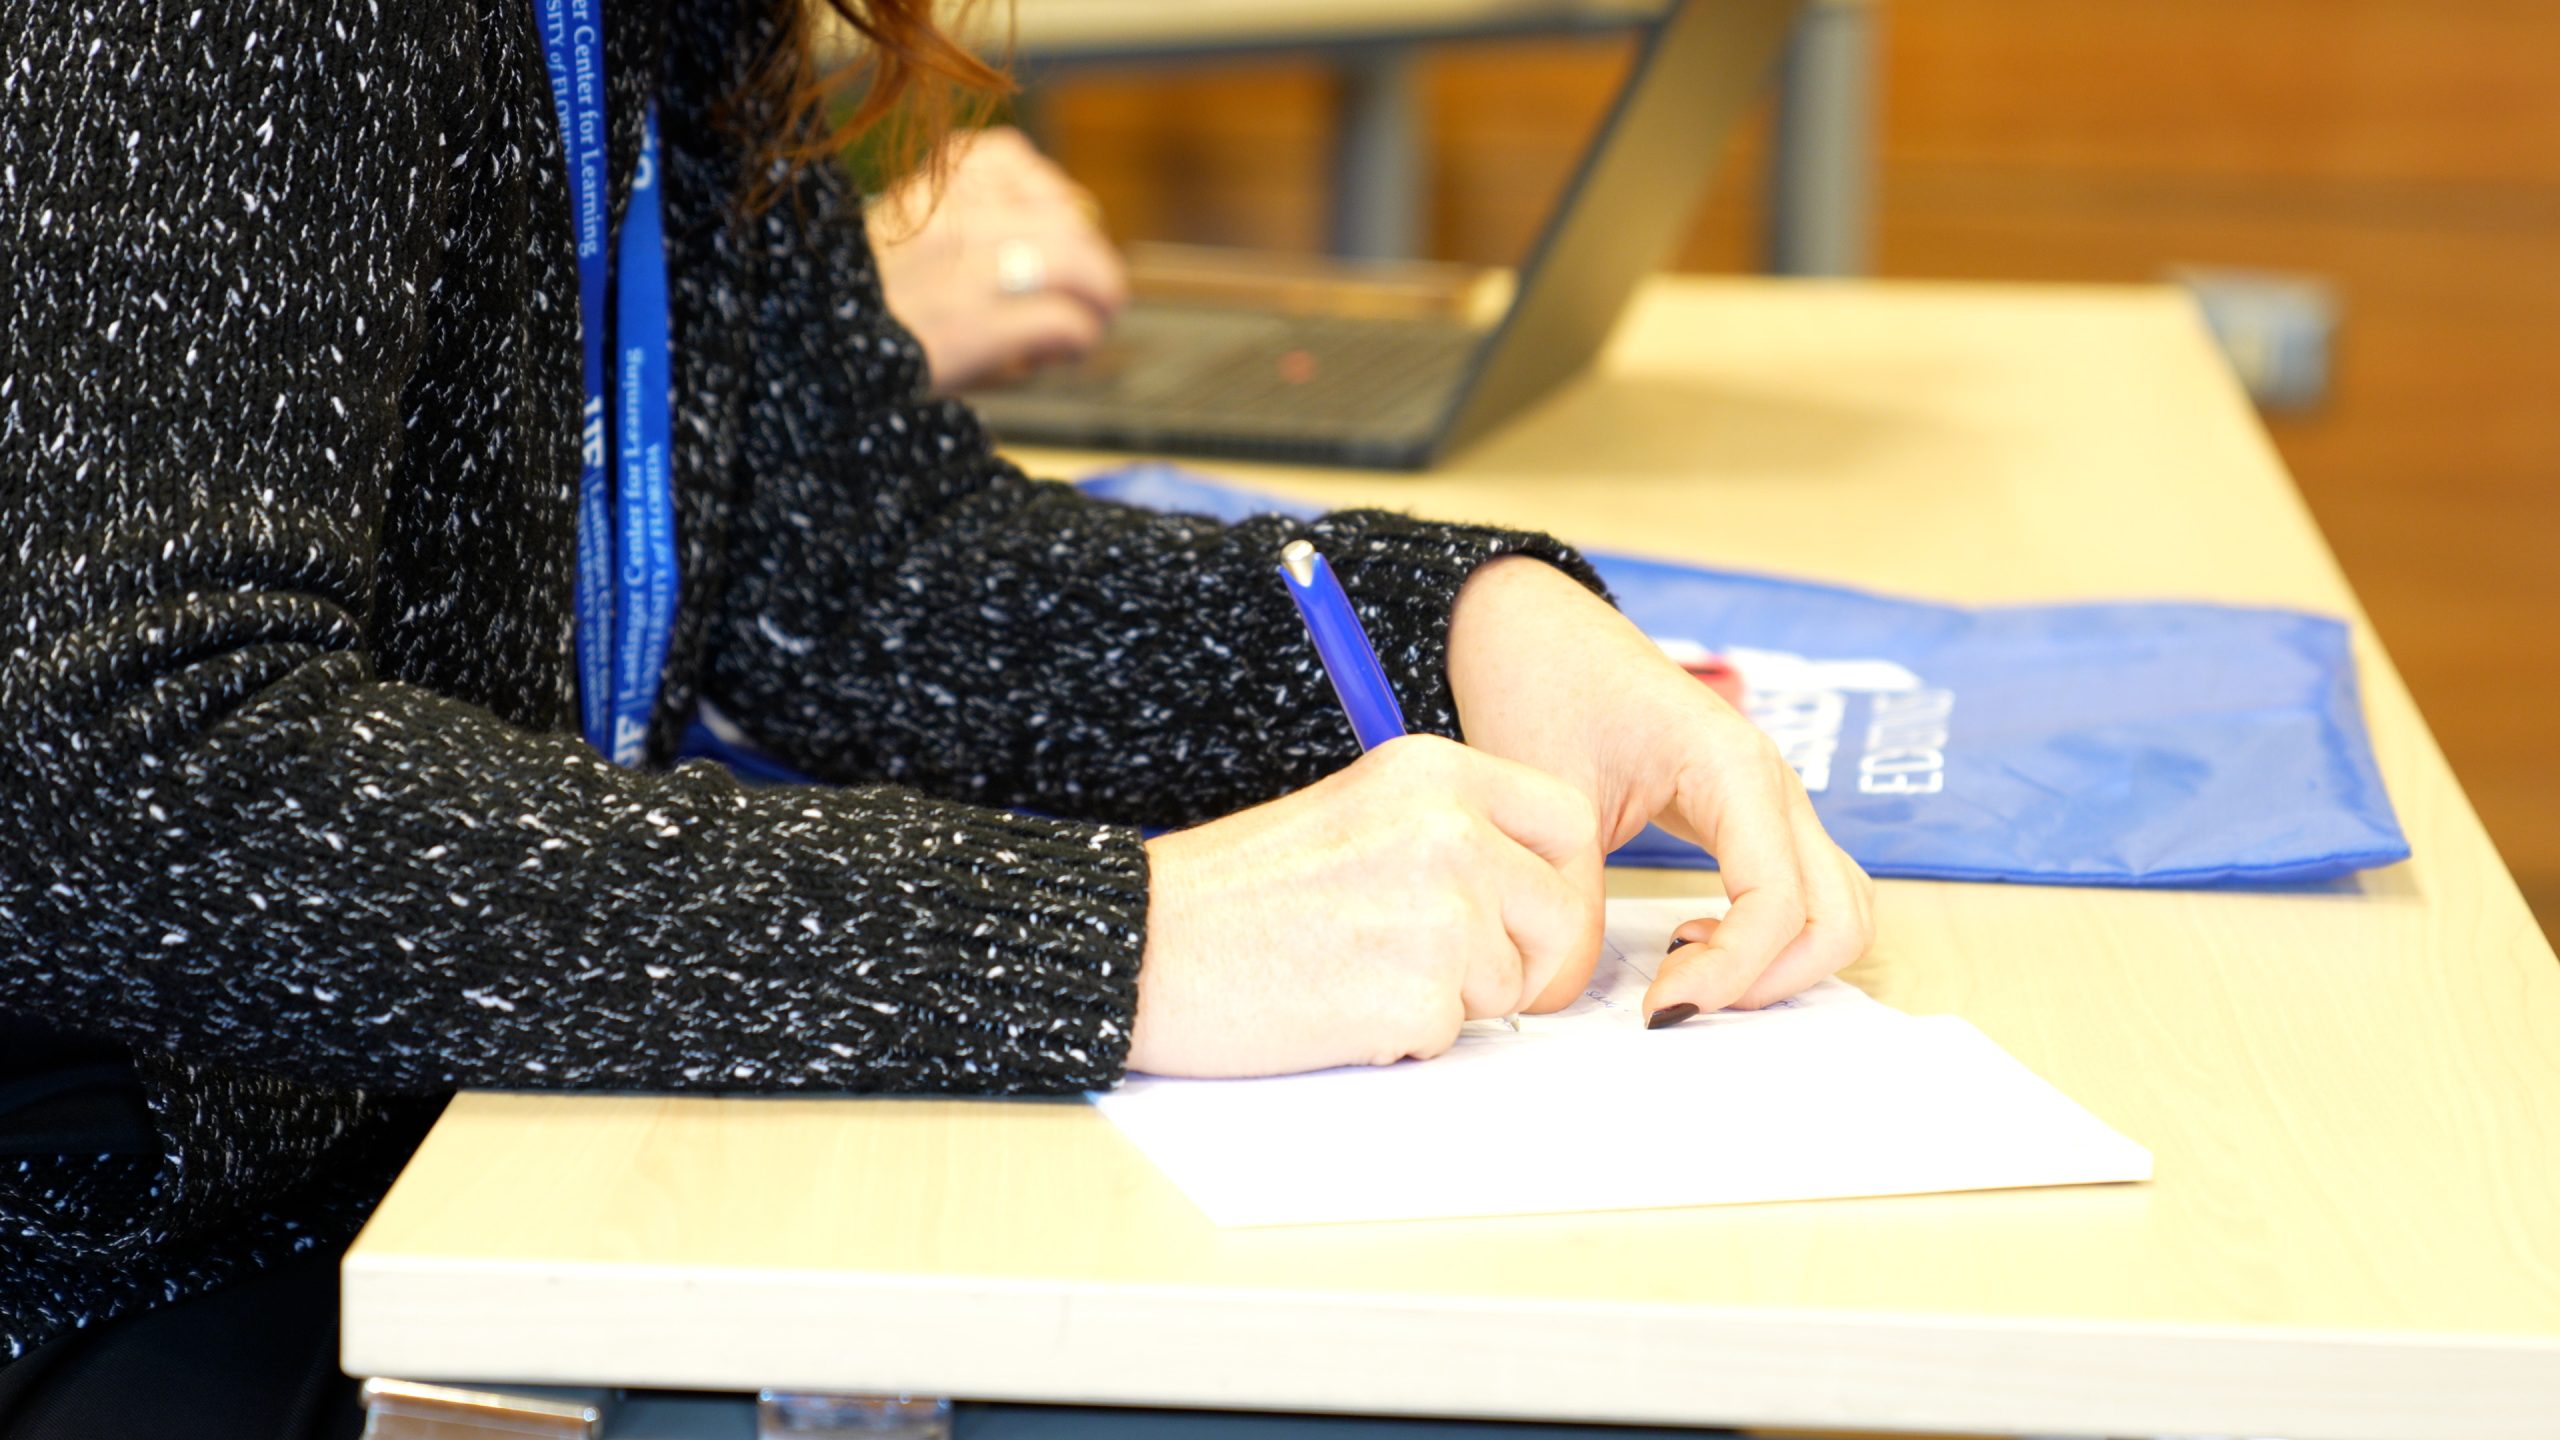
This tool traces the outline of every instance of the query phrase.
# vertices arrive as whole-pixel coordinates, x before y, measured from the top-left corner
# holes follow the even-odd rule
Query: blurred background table
[[[1043,94],[1077,73],[1159,69],[1274,57],[1310,57],[1324,66],[1333,84],[1329,248],[1340,257],[1383,260],[1419,258],[1427,249],[1432,147],[1419,60],[1426,46],[1501,40],[1540,42],[1621,35],[1648,27],[1664,8],[1661,0],[1097,0],[1019,0],[964,11],[977,49],[1009,59],[1022,84],[1018,118],[1038,133]],[[1859,274],[1866,266],[1874,86],[1875,0],[1818,0],[1809,7],[1776,77],[1778,161],[1768,171],[1767,269],[1779,274]],[[1556,118],[1561,129],[1587,134],[1589,118],[1569,112]]]

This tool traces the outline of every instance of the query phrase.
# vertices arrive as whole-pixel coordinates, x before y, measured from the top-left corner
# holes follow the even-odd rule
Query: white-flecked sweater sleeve
[[[374,1092],[516,1087],[1076,1091],[1120,1074],[1144,924],[1145,854],[1131,831],[1019,818],[895,790],[743,789],[715,771],[619,772],[556,727],[565,638],[525,596],[556,587],[568,537],[555,483],[515,483],[505,468],[575,440],[568,414],[522,408],[557,377],[489,369],[517,351],[570,357],[559,317],[520,297],[566,295],[558,200],[533,207],[539,244],[487,245],[477,272],[438,266],[515,197],[558,185],[525,14],[451,27],[428,6],[343,14],[288,8],[238,19],[184,4],[14,20],[30,50],[0,105],[0,331],[0,628],[0,1009],[122,1039],[144,1052]],[[482,634],[435,607],[489,606]]]

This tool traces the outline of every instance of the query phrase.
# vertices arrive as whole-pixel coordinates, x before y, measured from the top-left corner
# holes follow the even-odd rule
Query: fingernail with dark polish
[[[1694,1003],[1681,1002],[1662,1007],[1651,1014],[1646,1021],[1646,1029],[1651,1030],[1662,1029],[1682,1023],[1698,1013],[1698,1008]]]
[[[1675,934],[1670,939],[1666,954],[1675,951],[1683,945],[1694,942],[1685,940]]]

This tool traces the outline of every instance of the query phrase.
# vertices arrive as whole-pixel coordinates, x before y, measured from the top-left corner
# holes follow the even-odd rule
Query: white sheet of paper
[[[1644,1031],[1637,1002],[1676,922],[1719,909],[1721,901],[1612,901],[1607,948],[1583,999],[1554,1016],[1525,1016],[1516,1036],[1498,1022],[1472,1022],[1450,1053],[1433,1061],[1244,1081],[1185,1081],[1136,1076],[1095,1102],[1214,1222],[1225,1227],[1588,1211],[2138,1180],[2151,1176],[2151,1155],[2072,1102],[1959,1017],[1908,1017],[1833,979],[1764,1012],[1724,1012],[1661,1031]]]

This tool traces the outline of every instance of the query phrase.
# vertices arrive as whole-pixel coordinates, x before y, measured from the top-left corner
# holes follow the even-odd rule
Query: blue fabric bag
[[[2180,603],[2121,603],[1959,608],[1798,581],[1598,553],[1588,555],[1627,614],[1693,670],[1720,659],[1741,674],[1748,710],[1796,764],[1831,835],[1874,875],[2104,885],[2195,886],[2320,881],[2409,856],[2370,749],[2345,624],[2309,613]],[[1145,465],[1088,478],[1082,488],[1105,500],[1234,520],[1269,511],[1314,514],[1317,508],[1212,484],[1170,466]],[[1615,854],[1615,864],[1711,866],[1698,848],[1651,829]]]

